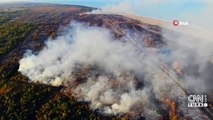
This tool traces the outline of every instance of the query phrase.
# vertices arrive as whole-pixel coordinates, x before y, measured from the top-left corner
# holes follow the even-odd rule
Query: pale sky
[[[136,14],[144,16],[162,19],[166,20],[170,20],[169,21],[176,18],[184,18],[184,15],[187,13],[193,12],[195,13],[201,10],[205,7],[206,3],[206,1],[212,1],[210,0],[0,0],[0,2],[12,2],[23,1],[34,2],[38,2],[43,3],[41,2],[50,3],[69,4],[80,5],[94,7],[100,8],[104,7],[115,6],[115,7],[120,6],[117,4],[126,3],[121,7],[127,7],[122,9],[130,9]]]

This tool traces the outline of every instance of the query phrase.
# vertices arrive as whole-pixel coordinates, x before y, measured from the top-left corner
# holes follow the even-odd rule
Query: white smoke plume
[[[138,52],[136,48],[122,39],[118,40],[115,40],[109,30],[95,27],[87,27],[77,24],[64,36],[59,37],[55,40],[47,40],[46,47],[37,54],[33,54],[28,52],[20,62],[20,66],[19,71],[23,74],[27,76],[33,81],[39,81],[43,83],[55,85],[59,85],[63,82],[68,81],[72,83],[77,79],[75,74],[78,69],[90,69],[86,75],[86,81],[81,83],[77,87],[71,88],[79,93],[79,98],[91,102],[91,107],[95,109],[101,108],[108,113],[126,113],[134,109],[133,105],[148,103],[149,99],[149,94],[150,88],[142,87],[139,89],[136,88],[138,82],[145,84],[151,84],[151,81],[145,81],[152,77],[145,71],[149,71],[151,65],[153,66],[146,57]],[[95,66],[95,68],[91,70],[90,66]]]
[[[195,93],[203,93],[208,94],[206,93],[211,93],[213,90],[211,86],[213,85],[211,81],[213,80],[212,77],[212,60],[213,56],[212,52],[213,50],[212,46],[213,42],[213,39],[209,39],[210,34],[206,34],[207,36],[197,35],[197,32],[193,33],[195,30],[188,29],[186,30],[191,30],[190,35],[184,34],[180,34],[176,36],[171,35],[168,31],[163,31],[163,35],[167,40],[167,44],[166,49],[168,49],[172,51],[171,56],[170,55],[168,60],[168,58],[164,58],[165,60],[163,61],[170,60],[170,62],[174,61],[178,61],[179,65],[184,70],[182,71],[184,75],[183,82],[186,88],[189,89]],[[189,36],[192,35],[194,36]]]
[[[181,102],[185,99],[184,93],[172,80],[156,67],[156,64],[161,64],[160,60],[162,60],[169,65],[175,60],[180,61],[184,68],[190,62],[187,57],[188,53],[183,55],[182,46],[177,49],[170,44],[171,39],[165,48],[174,51],[172,55],[159,54],[160,50],[152,48],[146,48],[146,54],[140,52],[136,47],[125,40],[125,38],[116,39],[110,31],[106,29],[97,27],[90,27],[84,24],[74,23],[76,24],[71,24],[70,29],[63,36],[59,36],[56,40],[49,39],[46,43],[46,47],[38,53],[27,52],[22,60],[20,60],[20,66],[19,71],[30,78],[34,82],[38,81],[42,83],[49,84],[56,86],[64,84],[68,82],[68,87],[77,93],[77,98],[80,100],[91,102],[91,109],[99,109],[105,113],[112,114],[138,112],[150,119],[156,119],[160,117],[159,108],[157,104],[155,104],[154,100],[160,100],[164,92],[171,98]],[[193,114],[186,109],[184,112],[186,115]],[[180,107],[186,107],[186,103],[182,103]],[[186,77],[187,81],[194,78],[192,75],[191,78]],[[164,36],[169,40],[170,36]],[[198,114],[197,111],[193,115]]]
[[[145,22],[144,18],[134,17],[131,14],[141,15],[140,11],[144,11],[148,13],[156,13],[156,15],[162,14],[161,17],[167,17],[180,20],[184,20],[188,22],[190,26],[182,26],[174,27],[171,22],[170,24],[165,22],[162,27],[177,32],[181,33],[177,35],[171,34],[171,31],[165,30],[163,29],[161,33],[165,40],[168,45],[163,48],[172,52],[171,56],[164,56],[162,61],[171,62],[168,64],[173,64],[172,62],[178,63],[177,67],[178,66],[184,68],[188,68],[183,72],[187,73],[184,79],[184,83],[186,86],[186,88],[191,88],[196,93],[210,93],[213,91],[212,77],[211,72],[212,74],[213,48],[212,46],[213,42],[212,31],[213,25],[211,21],[213,20],[213,16],[211,14],[213,10],[213,2],[210,0],[201,0],[195,1],[175,0],[172,1],[168,0],[151,0],[153,1],[147,0],[126,0],[114,5],[108,6],[101,9],[90,12],[89,14],[118,14],[137,19],[143,23],[144,22],[149,24],[153,24],[153,21],[151,19]],[[182,15],[175,15],[180,13],[178,7],[182,6],[189,3],[194,4],[200,4],[200,8],[195,9],[191,11],[182,11]],[[165,6],[171,9],[167,11],[174,11],[172,16],[169,12],[163,14],[159,12],[159,8],[164,8]],[[173,10],[167,6],[174,6]],[[157,19],[155,22],[159,22]],[[161,18],[162,20],[165,18]]]

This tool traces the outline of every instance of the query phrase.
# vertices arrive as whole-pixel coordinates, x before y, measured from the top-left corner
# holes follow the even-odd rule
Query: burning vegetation
[[[211,119],[212,114],[204,115],[203,110],[191,109],[187,109],[186,97],[196,84],[190,79],[194,79],[195,73],[204,73],[208,76],[206,70],[212,71],[211,67],[212,65],[207,59],[198,64],[196,54],[190,54],[198,52],[194,49],[190,49],[190,53],[183,55],[185,49],[178,42],[178,46],[172,46],[169,40],[174,38],[166,36],[174,31],[166,30],[155,25],[151,25],[119,15],[105,14],[85,14],[85,12],[91,11],[92,8],[74,6],[57,6],[57,10],[53,11],[56,6],[44,6],[38,7],[27,8],[25,9],[8,11],[2,10],[0,16],[0,42],[0,107],[1,119],[105,119],[120,120],[133,119],[168,119],[172,120],[185,119]],[[205,85],[208,81],[210,77],[204,77],[199,74],[196,77],[204,81],[197,80]],[[211,93],[212,89],[208,88],[202,92],[207,94]],[[188,72],[194,68],[199,68],[199,72]],[[189,58],[195,60],[189,62]],[[209,67],[205,67],[206,63],[208,63]],[[17,37],[18,33],[22,36]]]

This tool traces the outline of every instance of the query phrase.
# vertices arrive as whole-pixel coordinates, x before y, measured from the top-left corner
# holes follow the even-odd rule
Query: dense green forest
[[[0,56],[4,55],[11,51],[11,50],[19,45],[24,41],[28,34],[33,28],[33,25],[32,24],[17,22],[7,22],[0,25]]]

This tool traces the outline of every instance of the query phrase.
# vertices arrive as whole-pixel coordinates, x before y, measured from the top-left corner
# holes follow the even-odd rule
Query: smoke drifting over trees
[[[38,81],[42,83],[49,84],[57,86],[69,82],[68,87],[77,93],[77,98],[80,100],[91,102],[91,109],[99,109],[105,113],[112,114],[136,112],[142,113],[149,118],[150,116],[159,118],[159,109],[157,101],[161,101],[165,94],[178,102],[180,107],[179,111],[183,111],[186,116],[190,114],[198,114],[199,111],[193,109],[193,112],[189,112],[189,109],[185,109],[187,104],[185,99],[184,92],[164,73],[156,67],[156,64],[161,64],[163,62],[172,68],[173,61],[178,61],[178,67],[184,70],[184,77],[182,78],[186,88],[191,90],[197,89],[205,93],[212,88],[206,84],[209,82],[212,70],[208,68],[207,64],[212,64],[209,60],[209,56],[200,57],[199,50],[208,49],[203,42],[203,47],[199,49],[188,49],[188,47],[183,47],[183,45],[193,45],[193,42],[189,42],[192,44],[184,44],[183,37],[177,40],[173,41],[173,36],[169,36],[168,31],[164,31],[164,36],[168,44],[160,49],[156,48],[145,48],[144,46],[145,53],[140,51],[132,44],[126,41],[125,37],[117,39],[113,37],[112,32],[104,28],[94,27],[90,27],[84,24],[73,23],[63,36],[59,36],[56,40],[48,40],[46,43],[46,47],[38,53],[26,52],[25,56],[20,62],[20,66],[19,71],[30,78],[34,82]],[[168,54],[162,53],[162,49],[168,49],[172,52]],[[201,73],[206,73],[204,78]],[[199,68],[195,70],[193,67]],[[77,82],[77,85],[72,84]],[[209,70],[208,73],[204,71]],[[170,44],[175,42],[175,44]]]

